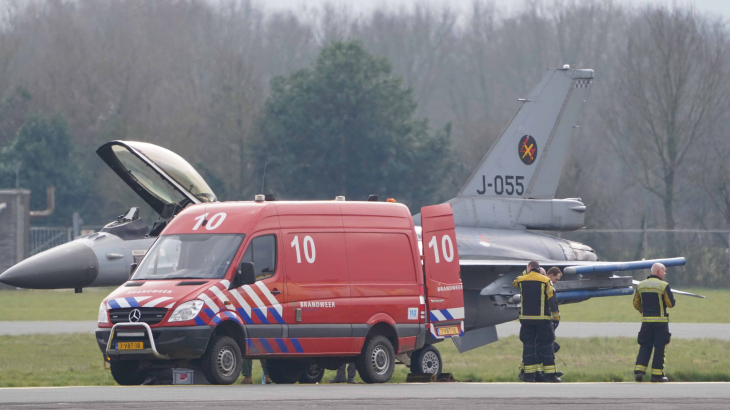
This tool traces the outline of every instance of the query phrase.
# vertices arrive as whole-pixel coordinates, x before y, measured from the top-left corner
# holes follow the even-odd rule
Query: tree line
[[[24,2],[5,0],[0,15],[0,184],[11,188],[18,181],[33,188],[33,203],[43,208],[45,179],[70,180],[53,223],[68,224],[71,208],[81,211],[87,223],[104,223],[139,201],[93,154],[101,143],[114,139],[149,141],[174,150],[195,165],[221,199],[247,199],[260,192],[264,165],[268,164],[267,188],[282,198],[328,198],[341,195],[363,200],[369,192],[401,199],[416,213],[420,206],[445,200],[454,195],[520,106],[517,99],[525,96],[547,68],[568,65],[596,70],[593,90],[561,179],[558,197],[581,197],[588,207],[586,226],[593,228],[730,228],[730,130],[727,26],[722,19],[681,6],[634,7],[611,1],[528,1],[508,12],[489,1],[476,0],[467,11],[453,10],[446,5],[418,4],[406,9],[380,8],[364,14],[332,6],[271,13],[254,1],[158,0],[150,3],[130,0],[97,0]],[[48,141],[69,141],[69,148],[44,157],[42,163],[59,171],[49,174],[30,158],[20,161],[24,139],[45,130]],[[684,252],[694,239],[665,235],[662,256]],[[364,102],[381,103],[397,99],[387,110],[370,110]],[[350,60],[364,63],[357,68],[340,59],[349,53]]]

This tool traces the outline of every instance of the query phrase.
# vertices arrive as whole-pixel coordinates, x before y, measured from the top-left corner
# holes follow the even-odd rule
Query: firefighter
[[[551,267],[547,272],[547,276],[550,280],[552,286],[555,287],[558,281],[562,278],[562,273],[559,267]],[[560,345],[555,341],[553,344],[553,350],[556,354],[560,349]],[[553,327],[555,331],[559,324],[559,320],[558,322],[553,322]],[[563,372],[557,370],[556,375],[560,378],[563,374]]]
[[[638,337],[639,351],[634,372],[636,381],[641,382],[646,373],[653,347],[654,353],[651,371],[651,382],[667,382],[668,380],[664,373],[665,355],[665,349],[670,340],[671,334],[668,327],[668,315],[665,309],[674,307],[676,303],[669,285],[664,280],[666,273],[665,265],[656,262],[651,268],[651,275],[645,280],[638,284],[634,297],[633,304],[636,310],[642,313],[642,325]]]
[[[354,362],[350,362],[349,364],[343,363],[338,369],[335,377],[328,382],[332,384],[339,383],[346,383],[351,384],[355,383],[354,379],[356,375],[356,368]],[[347,365],[347,372],[345,370]],[[347,376],[346,378],[345,375],[347,373]]]
[[[253,384],[252,375],[252,364],[253,360],[244,358],[243,360],[242,373],[243,379],[241,384]],[[264,378],[265,384],[272,384],[273,382],[269,376],[267,368],[266,361],[262,359],[260,361]]]
[[[554,326],[559,323],[560,317],[554,290],[547,276],[541,274],[539,263],[532,260],[527,266],[526,275],[517,276],[512,285],[520,289],[521,297],[521,309],[519,318],[521,323],[520,338],[523,344],[524,382],[536,382],[536,372],[542,368],[545,382],[562,382],[556,374],[553,345],[555,339]]]

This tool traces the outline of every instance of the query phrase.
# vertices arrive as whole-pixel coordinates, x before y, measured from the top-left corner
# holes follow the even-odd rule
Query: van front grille
[[[139,310],[141,314],[140,320],[137,322],[143,322],[152,325],[160,323],[167,313],[168,309],[162,308],[122,308],[118,309],[111,309],[109,313],[112,324],[131,322],[129,318],[130,313],[135,309]]]

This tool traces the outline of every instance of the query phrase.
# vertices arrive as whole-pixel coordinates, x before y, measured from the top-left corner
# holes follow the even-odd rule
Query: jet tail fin
[[[594,73],[592,69],[549,69],[538,84],[534,87],[513,119],[497,140],[460,192],[458,197],[538,198],[543,199],[554,198],[567,154],[570,138],[578,120],[578,116],[589,94]]]

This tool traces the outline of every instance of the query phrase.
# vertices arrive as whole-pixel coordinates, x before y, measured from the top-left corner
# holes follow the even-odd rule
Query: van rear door
[[[422,237],[426,291],[426,308],[428,312],[429,329],[432,335],[438,339],[463,335],[464,305],[463,287],[460,275],[460,268],[453,215],[450,204],[442,204],[421,208]]]

